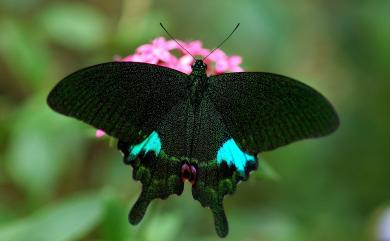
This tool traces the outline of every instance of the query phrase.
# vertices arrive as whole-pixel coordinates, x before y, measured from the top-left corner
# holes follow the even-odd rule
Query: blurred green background
[[[132,181],[130,168],[122,164],[121,157],[107,139],[96,139],[92,128],[77,121],[56,114],[47,107],[45,99],[50,89],[66,75],[82,67],[112,60],[115,55],[125,56],[133,53],[136,47],[164,34],[159,25],[161,20],[173,35],[182,40],[202,40],[206,48],[214,48],[239,21],[241,27],[222,48],[225,52],[242,56],[244,70],[274,72],[296,78],[316,88],[333,102],[341,118],[341,126],[335,134],[322,139],[302,141],[262,155],[261,170],[248,181],[240,185],[235,195],[225,198],[225,205],[230,224],[230,233],[226,240],[302,241],[379,240],[377,230],[379,217],[390,200],[390,1],[251,0],[231,1],[184,1],[180,0],[154,1],[148,0],[98,1],[0,0],[0,241],[61,241],[84,240],[98,241],[205,240],[219,240],[215,232],[211,213],[192,200],[189,184],[181,197],[171,196],[167,201],[155,200],[140,225],[131,227],[127,221],[128,211],[140,191],[140,183]]]

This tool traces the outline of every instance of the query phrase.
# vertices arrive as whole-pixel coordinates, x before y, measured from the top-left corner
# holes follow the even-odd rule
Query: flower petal
[[[97,130],[96,131],[95,136],[98,138],[100,138],[104,136],[106,134],[103,130],[99,129]]]

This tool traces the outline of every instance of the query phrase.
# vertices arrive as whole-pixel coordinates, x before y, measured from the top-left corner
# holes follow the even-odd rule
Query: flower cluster
[[[159,65],[175,69],[184,73],[189,74],[191,73],[191,66],[194,59],[173,40],[166,40],[162,37],[154,39],[150,44],[143,45],[137,48],[135,54],[123,58],[119,58],[119,61],[124,61],[141,62]],[[205,63],[209,66],[208,71],[208,75],[219,74],[227,72],[240,72],[244,70],[239,66],[241,62],[241,56],[227,56],[224,52],[218,49],[205,60]],[[189,42],[177,41],[194,56],[205,57],[209,54],[211,50],[203,48],[202,41],[195,41]],[[176,50],[179,56],[175,56],[174,52]]]
[[[194,61],[192,57],[173,40],[167,40],[163,37],[160,37],[153,40],[151,43],[142,45],[136,49],[135,53],[129,56],[116,58],[116,61],[131,62],[141,62],[159,65],[171,68],[182,72],[188,74],[192,71],[191,66]],[[235,55],[231,56],[226,55],[222,50],[217,49],[204,61],[208,65],[207,74],[210,75],[220,74],[228,72],[240,72],[244,70],[239,66],[242,60],[240,56]],[[203,58],[209,55],[211,51],[210,49],[203,48],[201,41],[197,40],[189,42],[179,41],[178,42],[194,56]],[[105,133],[101,130],[96,130],[96,137],[102,137]]]

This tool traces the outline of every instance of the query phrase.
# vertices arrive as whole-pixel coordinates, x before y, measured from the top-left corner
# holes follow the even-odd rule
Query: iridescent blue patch
[[[230,138],[221,146],[217,153],[217,164],[220,165],[222,161],[225,161],[229,166],[234,165],[239,173],[242,175],[245,175],[245,167],[248,162],[255,162],[255,157],[244,152],[240,150],[240,149],[236,143],[233,139],[234,138]]]
[[[158,156],[161,150],[161,141],[156,131],[153,131],[144,141],[139,144],[131,146],[130,145],[129,151],[129,155],[128,159],[130,160],[134,160],[139,154],[139,153],[144,152],[144,156],[148,151],[152,151],[154,152],[156,156]]]

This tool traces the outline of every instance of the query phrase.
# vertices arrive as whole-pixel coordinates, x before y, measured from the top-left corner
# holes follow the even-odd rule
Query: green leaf
[[[32,197],[43,200],[49,197],[55,189],[59,181],[62,174],[66,168],[80,160],[83,153],[82,150],[85,144],[85,140],[81,131],[82,127],[81,123],[53,112],[46,104],[46,95],[38,95],[31,99],[23,106],[19,107],[18,111],[10,119],[8,125],[11,127],[10,132],[10,138],[5,155],[6,166],[8,173],[14,182],[28,193]]]
[[[134,15],[131,2],[125,2],[126,6],[122,13],[124,13],[121,18],[118,24],[118,30],[116,33],[115,40],[118,45],[122,46],[124,50],[127,50],[122,54],[126,55],[130,54],[128,51],[129,45],[135,47],[144,44],[151,39],[153,39],[162,34],[160,25],[155,23],[159,23],[163,19],[167,19],[168,17],[164,12],[153,9],[147,9],[147,12],[143,9],[138,11]],[[134,24],[135,21],[138,24]]]
[[[257,171],[253,174],[255,178],[255,179],[260,180],[269,179],[267,180],[279,181],[281,178],[279,174],[273,169],[273,167],[268,164],[268,162],[263,159],[259,160],[259,166]]]
[[[158,213],[153,215],[147,225],[143,231],[142,235],[145,241],[152,241],[156,240],[163,241],[168,241],[173,240],[182,229],[182,220],[175,211],[170,213]]]
[[[53,40],[62,45],[79,50],[88,50],[96,48],[102,45],[108,35],[107,30],[107,25],[105,16],[97,10],[87,5],[79,3],[67,3],[56,3],[51,5],[42,11],[39,17],[42,27]]]
[[[77,240],[85,235],[93,229],[99,222],[101,218],[103,209],[101,197],[95,194],[84,194],[64,201],[54,206],[49,206],[45,207],[28,217],[10,224],[0,227],[0,236],[2,241],[68,241]]]
[[[268,208],[252,210],[244,209],[235,209],[231,211],[229,222],[234,229],[229,235],[230,240],[243,240],[243,237],[256,237],[256,239],[246,239],[251,240],[293,241],[312,240],[311,238],[302,238],[302,224],[295,218],[294,218],[287,213],[278,211],[276,207],[266,207]],[[325,240],[321,238],[317,240]]]
[[[10,20],[4,20],[0,22],[0,56],[14,75],[18,78],[26,81],[32,88],[37,89],[42,86],[43,82],[47,79],[51,70],[49,67],[50,60],[50,56],[47,44],[43,40],[39,33],[28,27],[24,24],[18,21]]]
[[[7,10],[14,12],[13,13],[17,12],[18,13],[27,11],[38,5],[43,0],[16,0],[18,1],[12,0],[1,0],[0,3],[0,7],[4,8],[5,12],[7,12]]]
[[[128,240],[134,236],[134,232],[130,232],[135,229],[129,225],[128,220],[128,207],[120,200],[118,196],[112,189],[106,188],[105,192],[104,205],[104,210],[105,210],[103,218],[102,227],[101,229],[104,240],[124,241]]]

